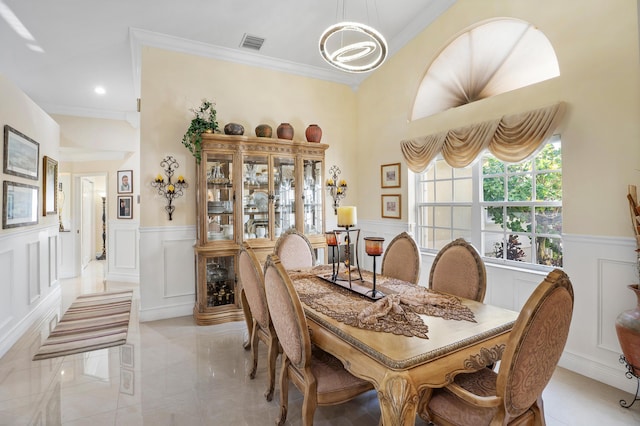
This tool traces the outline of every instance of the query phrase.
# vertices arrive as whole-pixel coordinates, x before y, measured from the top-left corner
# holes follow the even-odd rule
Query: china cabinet
[[[244,241],[251,246],[261,263],[272,250],[276,240],[286,229],[293,228],[305,233],[316,250],[326,247],[324,235],[325,217],[323,184],[325,144],[267,138],[213,134],[203,134],[202,158],[197,167],[197,185],[196,208],[197,215],[196,270],[196,302],[193,313],[197,324],[206,325],[244,319],[240,296],[242,284],[237,279],[237,254]]]

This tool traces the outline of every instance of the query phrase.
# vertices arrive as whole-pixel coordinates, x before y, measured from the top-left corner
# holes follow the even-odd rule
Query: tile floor
[[[267,381],[264,358],[267,349],[261,344],[261,356],[256,380],[251,380],[246,376],[250,366],[250,352],[243,349],[242,344],[246,337],[246,328],[243,322],[204,327],[195,325],[191,316],[139,324],[136,312],[138,298],[136,290],[127,345],[87,353],[34,362],[30,359],[40,344],[40,332],[37,328],[26,334],[0,361],[0,425],[242,425],[255,426],[272,425],[279,412],[277,386],[273,402],[267,402],[263,396]],[[544,393],[547,426],[576,425],[640,425],[640,402],[630,409],[620,408],[619,399],[630,399],[631,395],[563,369],[558,369]],[[319,407],[315,415],[315,425],[377,425],[379,416],[378,403],[374,392],[370,392],[346,404],[334,407]],[[80,278],[62,281],[61,312],[65,311],[78,294],[107,290],[138,287],[132,284],[103,282],[103,261],[93,261]],[[292,386],[287,425],[300,425],[301,395]],[[44,317],[40,327],[49,328],[49,318]],[[416,425],[425,425],[418,418]]]

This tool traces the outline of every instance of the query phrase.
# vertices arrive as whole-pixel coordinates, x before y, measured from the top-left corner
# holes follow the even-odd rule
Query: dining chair
[[[295,289],[283,265],[277,255],[268,255],[265,267],[265,282],[268,305],[275,330],[283,350],[280,377],[280,414],[275,424],[281,425],[285,423],[288,409],[288,388],[290,380],[303,394],[302,415],[302,425],[307,426],[312,425],[316,406],[334,405],[346,402],[365,392],[373,389],[372,384],[349,373],[338,359],[312,345],[303,308]]]
[[[420,277],[421,256],[417,244],[412,236],[406,232],[402,232],[393,238],[387,247],[383,256],[381,268],[381,274],[390,277],[417,284]]]
[[[545,425],[542,393],[553,374],[565,346],[570,326],[574,302],[574,293],[569,277],[561,270],[555,269],[539,284],[522,309],[511,332],[497,373],[488,368],[472,373],[464,373],[456,376],[451,384],[441,389],[428,390],[429,395],[425,412],[421,413],[424,419],[439,425],[455,425],[474,426],[494,424],[507,425]]]
[[[251,379],[255,379],[258,361],[258,350],[260,340],[268,347],[268,367],[269,381],[268,388],[264,395],[268,401],[272,400],[274,391],[275,381],[276,360],[279,352],[279,345],[276,333],[270,316],[266,298],[263,272],[255,253],[244,244],[240,250],[238,257],[240,283],[242,287],[242,302],[246,320],[250,324],[249,335],[250,347],[252,352],[253,364],[249,374]]]
[[[279,257],[281,262],[285,269],[305,268],[314,266],[316,260],[314,251],[308,238],[302,233],[291,227],[279,237],[274,246],[274,253]]]
[[[429,277],[428,288],[438,291],[473,300],[483,302],[486,290],[486,271],[485,264],[475,248],[463,238],[459,238],[444,246],[437,254],[431,268]]]

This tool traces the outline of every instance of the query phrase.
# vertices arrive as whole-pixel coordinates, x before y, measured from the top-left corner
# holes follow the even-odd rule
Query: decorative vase
[[[637,300],[637,304],[635,308],[620,313],[616,319],[615,326],[619,342],[624,356],[629,367],[629,371],[633,373],[636,377],[640,377],[640,285],[634,284],[627,287],[635,293]]]
[[[224,133],[228,135],[243,135],[244,133],[244,127],[241,125],[237,123],[229,123],[224,126]]]
[[[292,140],[293,139],[294,131],[293,127],[288,123],[281,123],[277,128],[277,137],[280,139]]]
[[[316,124],[310,124],[307,128],[305,132],[305,135],[308,142],[320,142],[322,135],[322,129]]]
[[[255,129],[256,136],[259,137],[271,138],[272,136],[272,128],[270,125],[266,124],[259,124]]]

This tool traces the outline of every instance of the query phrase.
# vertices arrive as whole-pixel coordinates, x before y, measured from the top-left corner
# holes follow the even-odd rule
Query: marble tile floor
[[[31,360],[49,326],[50,318],[44,317],[39,326],[24,335],[0,361],[0,425],[240,425],[255,426],[272,425],[279,412],[279,393],[277,387],[273,401],[268,402],[262,397],[268,383],[265,363],[266,347],[260,343],[261,356],[256,379],[250,380],[247,375],[251,362],[250,352],[242,348],[247,333],[244,321],[212,326],[196,326],[191,316],[141,323],[137,318],[138,299],[137,284],[103,282],[103,261],[92,261],[80,278],[61,281],[60,313],[65,311],[78,294],[127,288],[134,288],[134,304],[127,343],[122,346],[35,362]],[[544,393],[547,426],[579,425],[640,425],[640,402],[630,409],[620,408],[619,399],[630,400],[631,395],[566,370],[559,368]],[[317,426],[377,425],[380,412],[376,396],[373,390],[348,403],[332,407],[318,407],[314,419]],[[301,394],[291,386],[287,425],[300,425]],[[418,418],[415,425],[425,425]]]

